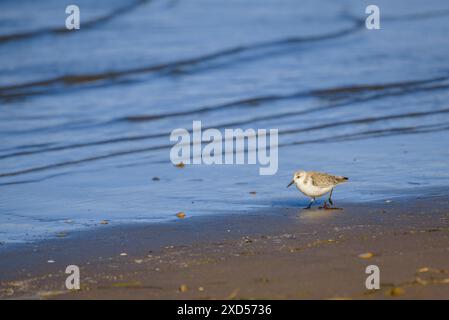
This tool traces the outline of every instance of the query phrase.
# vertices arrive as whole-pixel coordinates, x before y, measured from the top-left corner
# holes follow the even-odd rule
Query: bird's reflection
[[[299,209],[297,215],[298,219],[304,222],[311,223],[315,223],[333,219],[342,215],[344,211],[343,208],[336,208],[338,207],[333,208],[325,207],[327,208],[321,207],[306,209]]]

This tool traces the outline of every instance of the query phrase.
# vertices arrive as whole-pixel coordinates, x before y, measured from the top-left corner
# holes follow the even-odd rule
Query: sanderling
[[[320,197],[330,192],[329,198],[328,200],[331,205],[333,205],[332,198],[331,200],[333,189],[335,186],[348,180],[348,178],[343,176],[336,176],[325,173],[316,172],[312,171],[308,172],[300,170],[295,172],[292,180],[288,186],[289,188],[292,184],[296,184],[297,187],[302,193],[311,198],[311,200],[307,208],[309,210],[314,202],[316,197]],[[324,208],[328,208],[325,200]]]

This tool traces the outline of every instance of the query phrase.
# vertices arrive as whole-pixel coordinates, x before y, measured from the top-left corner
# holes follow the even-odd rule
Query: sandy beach
[[[160,224],[100,227],[93,231],[81,231],[60,239],[47,240],[29,245],[4,246],[0,248],[1,273],[0,294],[3,299],[268,299],[446,299],[449,295],[449,214],[447,197],[430,196],[422,199],[406,199],[363,204],[339,203],[343,210],[303,209],[296,207],[283,208],[266,212],[261,211],[197,218],[186,218]],[[81,272],[81,291],[70,291],[65,288],[65,267],[72,264],[79,265]],[[369,265],[379,266],[381,289],[367,291],[365,268]]]

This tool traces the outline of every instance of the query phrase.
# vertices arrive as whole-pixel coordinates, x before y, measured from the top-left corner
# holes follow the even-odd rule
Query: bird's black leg
[[[315,201],[315,198],[312,198],[309,204],[305,209],[310,209],[312,205]]]
[[[329,201],[330,204],[333,205],[333,202],[331,198],[332,196],[333,189],[331,189],[331,190],[328,201]]]

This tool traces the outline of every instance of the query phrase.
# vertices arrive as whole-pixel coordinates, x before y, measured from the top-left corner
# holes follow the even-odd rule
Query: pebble
[[[186,214],[183,212],[178,212],[176,215],[177,217],[181,219],[185,218]]]
[[[188,289],[187,285],[183,284],[179,287],[179,291],[182,292],[187,292],[188,290]]]
[[[175,165],[175,166],[179,168],[184,168],[185,166],[186,165],[182,162],[179,163]]]

